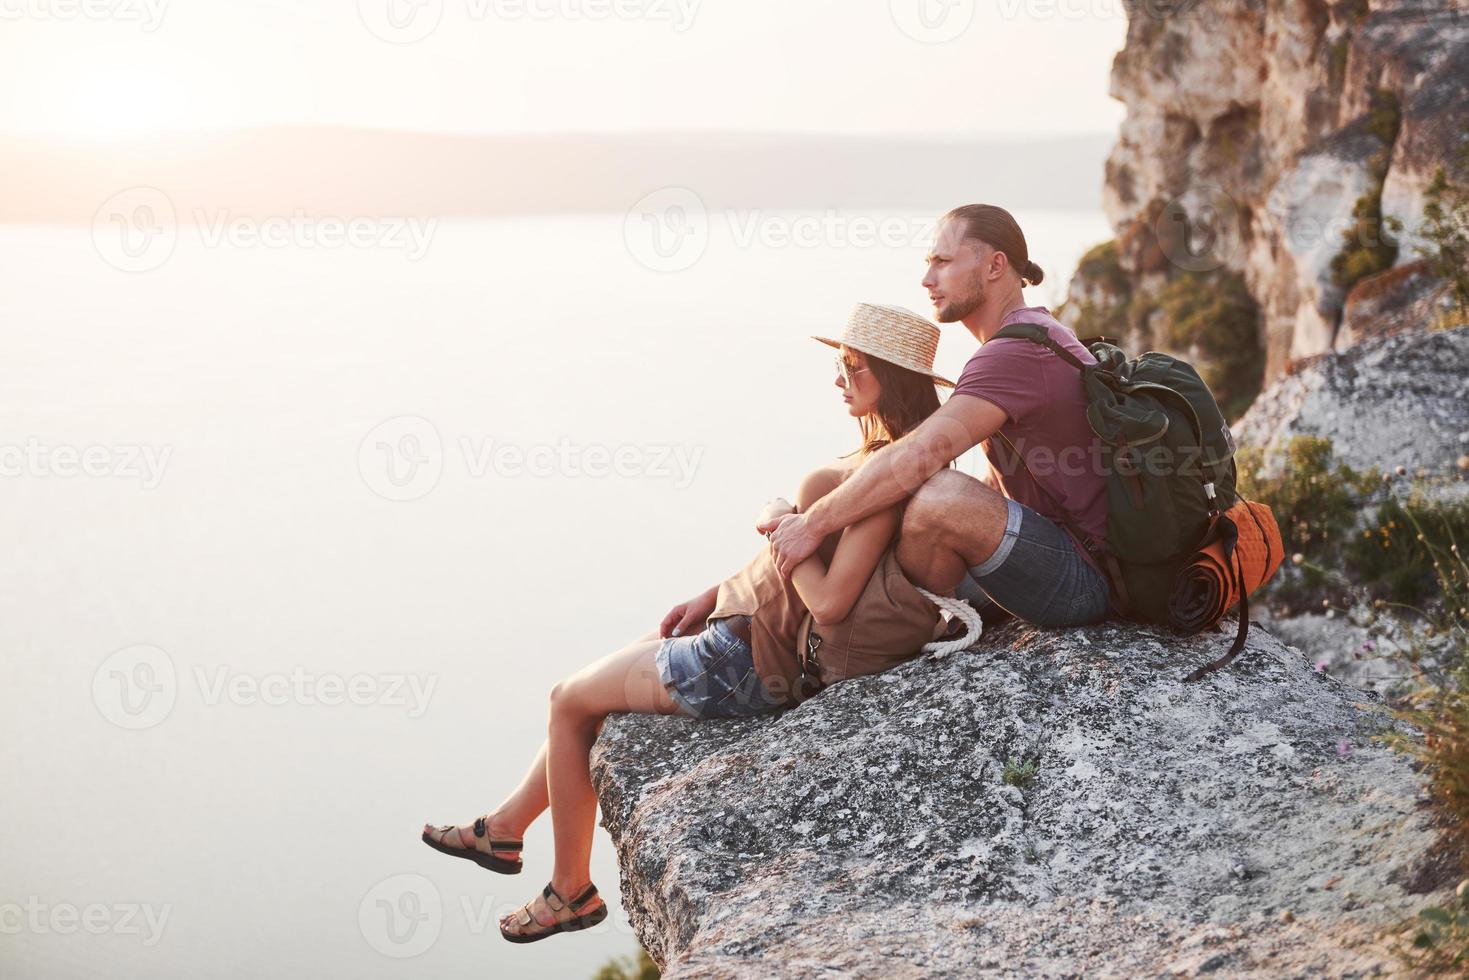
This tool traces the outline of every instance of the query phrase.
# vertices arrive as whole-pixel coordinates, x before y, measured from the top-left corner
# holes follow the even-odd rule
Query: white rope
[[[947,611],[966,625],[965,635],[952,640],[930,642],[922,647],[923,653],[948,653],[967,649],[976,644],[982,635],[983,623],[977,610],[967,602],[956,598],[937,595],[917,586],[919,592],[942,609]]]

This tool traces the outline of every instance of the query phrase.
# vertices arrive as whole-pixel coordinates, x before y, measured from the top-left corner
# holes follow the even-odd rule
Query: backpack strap
[[[1076,525],[1070,513],[1034,475],[1023,457],[1004,433],[997,429],[995,434],[1004,442],[1011,456],[1018,461],[1031,480],[1046,498],[1060,518],[1061,522],[1097,562],[1108,585],[1113,606],[1124,617],[1131,614],[1132,605],[1119,564],[1108,549],[1099,545]]]
[[[1220,525],[1227,525],[1226,532],[1230,534],[1230,540],[1225,551],[1229,572],[1240,595],[1238,628],[1234,642],[1225,655],[1196,669],[1184,678],[1185,683],[1196,682],[1209,674],[1230,664],[1244,648],[1249,628],[1249,596],[1245,589],[1242,571],[1236,549],[1238,530],[1232,519],[1217,512],[1204,539],[1206,543],[1212,540]]]
[[[1131,615],[1132,605],[1120,566],[1108,548],[1099,545],[1076,527],[1068,512],[1030,471],[1024,460],[1007,437],[997,432],[1015,457],[1059,514],[1065,515],[1062,521],[1099,564],[1109,585],[1114,606],[1123,617]],[[1083,371],[1089,366],[1052,338],[1048,329],[1041,324],[1019,321],[1004,326],[991,339],[1024,339],[1046,348],[1079,371]]]
[[[1050,350],[1078,370],[1083,369],[1086,365],[1072,353],[1052,338],[1046,328],[1038,324],[1023,322],[1017,322],[1005,326],[990,339],[1005,339],[1012,338],[1028,340]]]

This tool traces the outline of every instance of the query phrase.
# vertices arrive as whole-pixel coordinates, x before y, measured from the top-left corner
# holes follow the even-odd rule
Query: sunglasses
[[[849,364],[842,355],[838,354],[835,360],[840,381],[844,387],[850,385],[855,375],[870,370],[865,367],[854,367]]]

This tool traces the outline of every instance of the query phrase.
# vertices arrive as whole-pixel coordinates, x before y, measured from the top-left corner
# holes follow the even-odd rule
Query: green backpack
[[[1066,519],[1072,530],[1107,570],[1115,605],[1126,618],[1175,626],[1169,605],[1177,575],[1218,531],[1218,517],[1237,501],[1234,438],[1208,386],[1189,363],[1158,352],[1148,352],[1131,361],[1114,345],[1102,339],[1087,345],[1098,364],[1087,365],[1050,337],[1043,325],[1013,322],[996,333],[994,338],[1022,338],[1045,347],[1079,370],[1087,404],[1088,423],[1100,440],[1107,481],[1108,513],[1106,544],[1091,541]],[[1247,596],[1242,594],[1239,634],[1230,654],[1190,675],[1191,681],[1229,662],[1242,649],[1248,626]],[[1002,435],[1012,457],[1024,464],[1023,459]],[[1067,513],[1052,499],[1058,513]]]

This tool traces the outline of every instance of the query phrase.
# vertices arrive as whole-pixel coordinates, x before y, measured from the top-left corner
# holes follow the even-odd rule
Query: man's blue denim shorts
[[[956,595],[982,610],[991,602],[1022,620],[1042,627],[1061,627],[1085,625],[1101,621],[1113,613],[1106,579],[1085,559],[1071,537],[1059,525],[1010,498],[1004,535],[994,554],[980,565],[970,568],[956,590]]]
[[[725,618],[709,621],[705,631],[684,636],[664,638],[655,657],[660,676],[672,699],[683,712],[696,718],[747,717],[772,712],[782,703],[769,694],[755,670],[750,645],[731,630]]]

